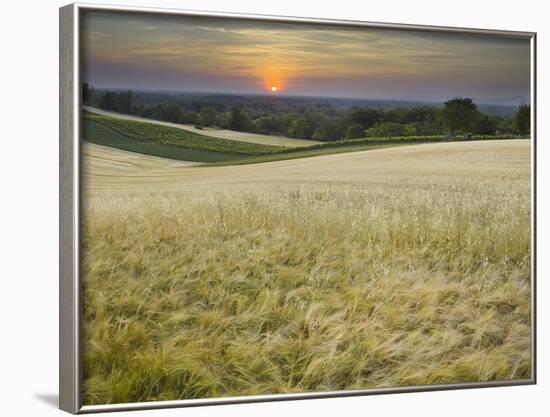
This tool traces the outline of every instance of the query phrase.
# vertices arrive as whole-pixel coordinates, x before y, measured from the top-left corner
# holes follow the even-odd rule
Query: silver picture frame
[[[536,72],[537,33],[526,32],[386,23],[233,13],[212,12],[142,7],[115,6],[84,3],[75,3],[59,8],[60,43],[59,48],[59,75],[60,79],[59,116],[60,129],[59,146],[59,205],[60,209],[59,230],[59,408],[73,414],[230,404],[340,397],[446,390],[527,385],[536,384],[537,367],[536,336],[536,250],[536,194],[537,149],[536,115],[537,111]],[[80,18],[82,12],[91,10],[151,13],[156,14],[237,18],[277,22],[296,22],[372,28],[387,28],[408,31],[449,32],[477,34],[530,40],[531,50],[531,188],[531,352],[532,367],[531,378],[525,379],[380,388],[232,397],[83,406],[81,397],[82,385],[81,358],[81,304],[80,247],[80,100]]]

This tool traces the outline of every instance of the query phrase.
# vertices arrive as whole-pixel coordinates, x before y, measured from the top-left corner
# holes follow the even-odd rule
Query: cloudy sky
[[[282,94],[366,98],[409,99],[443,99],[456,96],[468,96],[487,101],[529,96],[529,80],[530,50],[529,41],[494,37],[434,32],[417,32],[380,29],[199,17],[103,12],[85,12],[82,21],[82,56],[83,80],[99,88],[130,88],[136,90],[158,90]],[[276,93],[270,92],[273,85],[278,89]]]

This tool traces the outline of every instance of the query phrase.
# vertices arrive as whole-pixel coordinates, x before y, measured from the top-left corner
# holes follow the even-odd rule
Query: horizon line
[[[521,96],[506,98],[486,98],[472,97],[465,95],[455,95],[444,98],[433,98],[429,97],[423,98],[407,97],[391,98],[369,97],[337,96],[331,96],[307,94],[296,94],[280,92],[273,93],[267,92],[232,92],[222,91],[163,89],[145,88],[115,87],[111,87],[95,86],[88,82],[89,86],[97,90],[120,91],[130,91],[140,93],[192,94],[209,95],[244,96],[278,97],[293,98],[309,98],[366,101],[377,101],[434,104],[443,104],[448,100],[456,98],[470,98],[478,104],[485,105],[495,105],[509,107],[513,107],[522,104],[531,104],[528,97]],[[509,103],[513,99],[517,99],[517,103]],[[88,83],[84,81],[82,84]]]

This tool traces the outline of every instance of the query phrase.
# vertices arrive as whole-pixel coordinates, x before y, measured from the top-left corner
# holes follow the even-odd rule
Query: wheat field
[[[531,374],[530,305],[530,142],[526,140],[426,144],[251,165],[219,167],[189,166],[182,162],[135,155],[130,158],[97,145],[84,144],[82,241],[84,404],[98,404],[413,385],[529,378]]]

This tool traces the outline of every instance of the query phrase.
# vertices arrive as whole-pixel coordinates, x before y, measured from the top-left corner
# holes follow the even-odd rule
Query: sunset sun
[[[277,87],[276,86],[272,86],[271,89],[272,92],[277,92]]]

